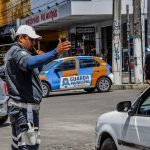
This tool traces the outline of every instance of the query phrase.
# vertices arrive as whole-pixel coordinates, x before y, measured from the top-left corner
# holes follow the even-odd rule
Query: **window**
[[[150,116],[150,96],[148,96],[140,105],[138,112],[138,114],[140,114],[146,116]]]
[[[75,60],[70,60],[65,62],[64,62],[60,65],[58,67],[61,71],[70,70],[76,69],[75,68]]]
[[[80,59],[79,64],[81,69],[82,68],[95,67],[96,67],[100,66],[99,62],[95,61],[97,60],[91,59]]]
[[[43,70],[47,70],[51,68],[57,64],[59,62],[55,61],[53,61],[47,64],[43,67]]]

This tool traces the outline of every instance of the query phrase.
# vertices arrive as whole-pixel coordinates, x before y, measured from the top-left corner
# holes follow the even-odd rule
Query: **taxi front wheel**
[[[109,79],[106,77],[100,77],[102,78],[98,79],[97,84],[96,86],[98,91],[101,92],[105,92],[109,91],[110,87],[111,87],[111,83],[110,79]]]
[[[42,82],[42,85],[43,97],[47,97],[48,96],[50,92],[50,88],[48,84],[46,82]]]

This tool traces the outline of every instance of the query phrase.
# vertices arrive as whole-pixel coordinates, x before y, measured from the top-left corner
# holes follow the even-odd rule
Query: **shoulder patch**
[[[25,55],[29,54],[25,51],[20,52],[24,55]]]

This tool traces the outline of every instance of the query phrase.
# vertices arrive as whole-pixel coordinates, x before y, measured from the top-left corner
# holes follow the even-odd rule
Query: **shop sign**
[[[94,34],[95,32],[95,27],[77,27],[76,30],[76,34]]]
[[[53,9],[55,10],[50,10],[40,13],[36,15],[32,15],[31,17],[26,18],[23,20],[24,24],[32,26],[48,22],[49,21],[51,21],[55,19],[53,18],[57,18],[58,14],[57,13],[57,9]]]

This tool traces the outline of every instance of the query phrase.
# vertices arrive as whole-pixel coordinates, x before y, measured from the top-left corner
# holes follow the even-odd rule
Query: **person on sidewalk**
[[[150,84],[150,48],[147,48],[147,51],[145,61],[144,70],[145,74],[145,78],[148,84]]]
[[[38,76],[39,74],[39,69],[45,64],[56,58],[60,54],[65,51],[69,50],[71,46],[71,42],[67,41],[62,42],[60,41],[55,49],[49,52],[38,55],[31,55],[35,51],[34,47],[36,43],[36,41],[41,39],[42,37],[36,34],[35,30],[30,26],[25,25],[21,25],[18,29],[16,33],[16,37],[15,38],[16,42],[8,51],[5,58],[5,63],[6,67],[5,69],[6,77],[6,81],[8,88],[8,93],[10,98],[9,103],[10,107],[9,110],[10,120],[12,128],[12,150],[38,150],[40,142],[39,123],[39,112],[40,104],[42,100],[42,89],[41,82]]]

